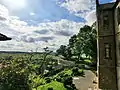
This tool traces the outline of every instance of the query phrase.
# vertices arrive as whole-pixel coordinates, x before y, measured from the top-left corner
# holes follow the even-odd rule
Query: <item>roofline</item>
[[[99,0],[96,0],[96,7],[100,6],[99,5]]]
[[[120,0],[116,0],[114,7],[114,8],[119,4]]]

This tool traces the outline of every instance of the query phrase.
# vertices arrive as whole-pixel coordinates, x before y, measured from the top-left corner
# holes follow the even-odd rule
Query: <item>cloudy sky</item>
[[[12,40],[8,41],[1,41],[0,44],[0,50],[3,51],[24,51],[26,52],[31,50],[35,51],[37,48],[39,52],[40,51],[45,47],[47,46],[52,50],[56,50],[60,45],[64,45],[68,43],[69,38],[73,35],[79,32],[80,27],[81,27],[86,24],[91,25],[95,20],[95,0],[0,0],[0,33],[4,34],[12,38]],[[113,0],[100,0],[100,4],[101,3],[111,2]]]

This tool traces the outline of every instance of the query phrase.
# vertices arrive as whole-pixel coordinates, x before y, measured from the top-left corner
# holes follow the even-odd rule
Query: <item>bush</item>
[[[37,90],[66,90],[63,84],[59,82],[55,81],[53,81],[49,83],[38,87]]]

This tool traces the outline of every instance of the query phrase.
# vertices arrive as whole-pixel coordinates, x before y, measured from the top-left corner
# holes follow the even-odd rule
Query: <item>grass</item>
[[[37,89],[33,89],[33,90],[49,90],[48,88],[53,88],[53,90],[67,90],[64,88],[64,85],[61,83],[56,81],[53,81],[49,83],[38,87]],[[51,89],[50,90],[51,90]]]

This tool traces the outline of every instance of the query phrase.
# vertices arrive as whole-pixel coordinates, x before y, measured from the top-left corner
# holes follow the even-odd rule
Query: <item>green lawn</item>
[[[56,81],[52,81],[52,82],[38,87],[37,90],[49,90],[48,88],[54,88],[52,89],[55,90],[67,90],[63,87],[65,86],[61,83]],[[32,89],[35,90],[37,89]],[[53,90],[51,89],[50,89],[51,90]]]

